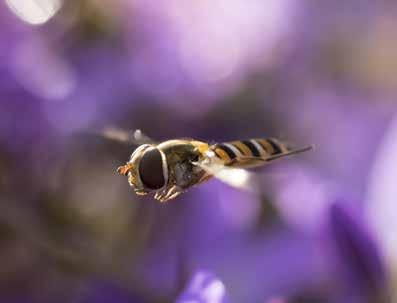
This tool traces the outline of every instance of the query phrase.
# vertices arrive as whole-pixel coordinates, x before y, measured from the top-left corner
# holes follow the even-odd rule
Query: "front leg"
[[[178,186],[174,185],[175,186],[165,188],[165,189],[156,193],[154,198],[159,201],[162,202],[166,202],[177,197],[178,196],[182,193],[184,192],[184,190]]]

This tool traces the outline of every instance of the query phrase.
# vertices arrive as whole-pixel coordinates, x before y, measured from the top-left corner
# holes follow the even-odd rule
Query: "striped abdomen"
[[[273,138],[268,138],[266,139],[253,139],[234,141],[216,144],[211,147],[217,157],[221,159],[226,165],[244,167],[261,165],[265,163],[264,160],[273,156],[283,154],[289,151],[286,145]]]

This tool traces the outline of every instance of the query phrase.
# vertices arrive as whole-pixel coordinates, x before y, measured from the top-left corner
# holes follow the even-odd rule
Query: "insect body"
[[[285,144],[273,138],[267,139],[254,139],[215,144],[189,139],[168,140],[158,144],[154,142],[148,142],[139,146],[132,154],[129,160],[125,165],[118,168],[119,173],[128,177],[129,184],[133,187],[136,194],[143,195],[155,191],[155,199],[164,202],[175,198],[192,186],[202,183],[213,177],[218,177],[218,173],[260,166],[281,157],[309,150],[311,146],[300,149],[291,149]]]

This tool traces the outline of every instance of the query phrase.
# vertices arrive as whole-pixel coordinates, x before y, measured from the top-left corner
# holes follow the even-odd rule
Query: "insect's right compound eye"
[[[139,167],[139,175],[141,179],[142,183],[147,189],[154,190],[159,189],[163,187],[165,183],[165,179],[163,171],[163,164],[162,157],[160,152],[157,148],[153,148],[146,151],[140,160]]]

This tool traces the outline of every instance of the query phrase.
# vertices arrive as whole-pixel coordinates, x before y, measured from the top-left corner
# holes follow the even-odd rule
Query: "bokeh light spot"
[[[76,87],[77,81],[75,71],[69,63],[53,49],[47,45],[42,39],[36,37],[32,37],[21,42],[16,48],[11,61],[11,68],[16,78],[23,87],[35,95],[44,99],[53,101],[62,100],[70,95]]]
[[[58,12],[62,5],[62,0],[6,0],[7,5],[14,14],[24,21],[28,23],[33,25],[37,25],[42,24],[46,22],[50,19]]]

